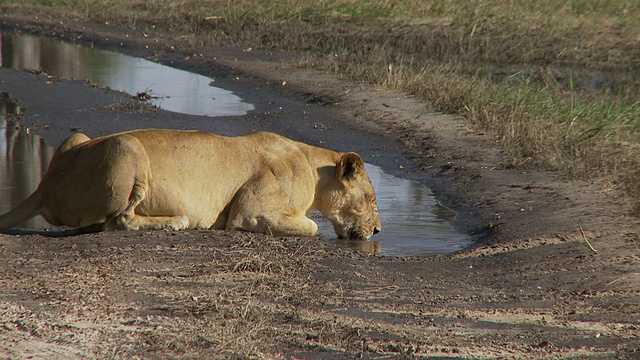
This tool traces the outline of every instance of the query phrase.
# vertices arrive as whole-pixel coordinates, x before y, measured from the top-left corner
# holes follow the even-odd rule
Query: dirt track
[[[232,85],[236,76],[263,90],[273,98],[255,99],[260,115],[245,121],[244,130],[265,129],[337,149],[379,154],[379,165],[395,174],[420,181],[432,187],[442,202],[460,213],[459,228],[479,237],[477,247],[443,258],[378,258],[344,250],[320,238],[283,238],[213,231],[108,233],[51,239],[34,235],[18,236],[0,235],[0,314],[0,354],[11,358],[128,357],[280,357],[291,358],[409,356],[531,358],[572,357],[585,358],[640,357],[640,246],[637,219],[626,216],[623,202],[597,184],[563,181],[562,174],[513,170],[493,145],[492,136],[466,126],[462,120],[432,112],[412,99],[315,71],[288,68],[286,63],[268,60],[287,56],[208,47],[193,49],[183,42],[158,35],[147,38],[116,29],[76,24],[22,25],[23,29],[72,37],[83,33],[83,40],[141,55],[156,53],[155,58],[216,77]],[[71,127],[81,127],[92,136],[139,127],[194,127],[190,117],[115,105],[130,101],[116,94],[78,82],[57,79],[49,85],[43,76],[0,69],[0,91],[7,91],[29,110],[17,119],[52,144],[58,144]],[[224,132],[226,119],[208,121],[206,130]],[[314,122],[330,123],[333,132],[317,132]],[[590,251],[579,231],[579,222],[597,252]],[[288,111],[267,111],[272,102]],[[298,105],[309,111],[309,118],[301,117]],[[184,60],[193,52],[204,56]]]

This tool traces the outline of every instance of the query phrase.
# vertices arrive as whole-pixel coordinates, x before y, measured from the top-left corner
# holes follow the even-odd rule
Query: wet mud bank
[[[168,63],[218,79],[225,87],[257,107],[249,116],[202,119],[155,110],[122,93],[97,88],[90,84],[0,68],[0,91],[8,93],[28,110],[13,118],[54,146],[78,128],[93,136],[142,127],[193,128],[195,121],[206,130],[230,135],[257,130],[276,131],[293,138],[339,150],[357,151],[387,172],[428,185],[442,203],[459,212],[458,227],[480,239],[474,246],[454,255],[434,257],[372,257],[336,246],[320,238],[277,238],[255,234],[209,231],[105,233],[48,239],[32,235],[18,236],[0,235],[1,274],[0,310],[5,314],[0,351],[10,356],[71,357],[168,357],[354,358],[434,356],[449,358],[636,358],[638,353],[640,298],[640,243],[637,219],[629,215],[620,199],[598,184],[565,181],[563,174],[512,168],[491,136],[457,118],[432,112],[413,99],[318,71],[292,68],[285,60],[291,55],[194,45],[168,34],[148,34],[101,25],[41,20],[35,24],[23,19],[4,19],[4,28],[77,40]],[[584,245],[586,236],[597,252]],[[74,94],[72,103],[62,93]]]

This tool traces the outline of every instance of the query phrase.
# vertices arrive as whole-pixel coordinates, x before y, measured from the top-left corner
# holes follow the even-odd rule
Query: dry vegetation
[[[0,332],[0,337],[26,332],[53,344],[41,349],[26,336],[23,344],[0,346],[0,353],[24,355],[32,351],[38,357],[55,354],[56,347],[59,355],[81,343],[83,351],[72,355],[107,357],[183,356],[187,354],[196,357],[221,356],[234,358],[261,357],[267,353],[277,357],[278,349],[289,346],[311,349],[322,340],[323,348],[331,345],[337,350],[345,350],[351,345],[342,340],[353,327],[336,318],[331,322],[324,322],[325,313],[317,308],[330,304],[333,308],[340,300],[327,297],[341,291],[331,282],[321,284],[311,277],[310,262],[331,255],[326,253],[328,247],[316,246],[317,239],[280,239],[262,235],[213,233],[209,232],[193,233],[186,242],[167,233],[157,234],[151,243],[140,235],[120,235],[117,240],[108,240],[110,246],[104,247],[100,234],[90,240],[76,243],[75,239],[56,241],[36,241],[27,258],[4,258],[17,270],[3,274],[4,281],[11,284],[2,291],[9,294],[29,293],[34,295],[37,303],[55,310],[45,313],[28,309],[35,305],[23,300],[24,307],[8,306],[2,310],[6,322]],[[76,252],[75,259],[65,256]]]
[[[511,166],[522,168],[531,167],[565,171],[568,177],[599,180],[612,184],[635,200],[640,196],[639,150],[640,86],[637,71],[640,66],[640,4],[629,1],[514,1],[510,0],[476,1],[363,1],[343,0],[309,1],[218,1],[188,0],[134,1],[119,0],[99,1],[60,1],[5,1],[1,9],[5,13],[46,15],[55,18],[74,18],[84,21],[113,24],[139,30],[165,31],[198,43],[234,44],[273,49],[304,50],[308,55],[296,65],[324,68],[348,74],[354,79],[378,84],[412,94],[441,111],[461,115],[480,128],[492,130],[512,158]],[[638,202],[632,199],[631,204],[637,211]]]
[[[0,356],[10,358],[188,359],[401,358],[424,357],[465,358],[552,358],[637,359],[639,327],[632,315],[638,311],[637,273],[631,272],[639,256],[627,253],[610,259],[585,254],[579,239],[544,239],[520,245],[526,253],[515,253],[512,246],[479,249],[485,256],[475,251],[445,259],[384,259],[352,253],[319,238],[278,238],[265,235],[206,230],[208,231],[103,233],[54,239],[35,236],[0,237],[0,284],[3,290],[0,294]],[[560,260],[541,252],[548,241],[554,242],[555,253],[570,253],[569,260]],[[569,274],[567,278],[542,284],[539,278],[548,276],[549,268]],[[625,273],[594,276],[614,264]],[[494,252],[512,253],[518,261],[503,262]],[[540,260],[533,262],[526,261],[530,256]],[[624,244],[609,239],[616,247]]]
[[[279,238],[256,234],[203,231],[185,231],[178,236],[169,232],[113,234],[109,233],[97,234],[87,238],[43,239],[32,238],[22,243],[0,238],[4,266],[1,270],[4,297],[23,297],[19,305],[11,301],[0,302],[3,320],[0,324],[0,354],[10,357],[61,358],[286,358],[294,351],[323,352],[325,356],[363,353],[396,354],[430,351],[435,354],[453,351],[444,346],[435,348],[427,345],[431,334],[421,334],[417,327],[406,338],[387,335],[408,332],[404,326],[346,312],[350,305],[361,301],[381,312],[387,307],[390,312],[395,306],[387,297],[400,289],[381,276],[367,280],[359,271],[367,272],[377,267],[365,262],[366,256],[347,252],[319,238]],[[482,346],[475,344],[464,351],[472,354]],[[337,260],[345,267],[338,271],[333,269]],[[354,278],[362,284],[353,287]]]

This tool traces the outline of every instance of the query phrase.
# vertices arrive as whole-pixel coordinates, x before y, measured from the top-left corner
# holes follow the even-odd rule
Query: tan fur
[[[272,133],[261,132],[241,137],[225,137],[198,131],[137,130],[91,140],[83,134],[74,134],[61,145],[54,155],[48,171],[36,192],[17,208],[0,217],[0,229],[6,229],[40,213],[52,225],[102,230],[213,228],[235,229],[283,235],[316,235],[318,226],[305,215],[312,210],[319,210],[330,220],[340,238],[367,239],[381,229],[374,191],[364,167],[363,159],[355,153],[340,153],[296,142]]]

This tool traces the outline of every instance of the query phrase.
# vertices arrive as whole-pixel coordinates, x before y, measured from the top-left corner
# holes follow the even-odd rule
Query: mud
[[[458,212],[456,227],[477,239],[476,244],[454,255],[431,258],[370,257],[340,248],[321,238],[283,238],[213,231],[106,233],[50,239],[35,235],[0,235],[1,263],[2,351],[10,357],[229,357],[340,358],[389,356],[396,357],[428,356],[474,358],[637,358],[640,333],[640,243],[637,218],[627,214],[624,201],[600,184],[565,180],[563,174],[513,169],[502,152],[494,146],[493,135],[471,127],[461,119],[436,113],[407,97],[317,71],[291,68],[286,59],[297,56],[227,48],[193,47],[185,41],[161,34],[141,34],[99,25],[42,21],[38,24],[4,18],[3,27],[76,40],[147,57],[224,81],[228,88],[256,106],[255,115],[228,126],[232,118],[213,118],[197,125],[214,132],[227,133],[263,129],[339,150],[358,151],[388,172],[429,185],[443,204]],[[193,128],[197,118],[149,109],[123,94],[81,82],[4,69],[0,71],[0,92],[8,92],[27,111],[14,117],[53,146],[78,129],[95,136],[141,127]],[[586,247],[586,237],[597,252]]]
[[[185,114],[209,116],[225,116],[244,115],[249,111],[253,110],[253,106],[245,103],[231,92],[211,85],[215,80],[208,77],[163,65],[140,58],[128,56],[115,52],[91,48],[52,39],[8,32],[1,35],[1,66],[19,70],[40,71],[54,77],[70,79],[80,79],[104,88],[109,88],[127,93],[162,109]]]

